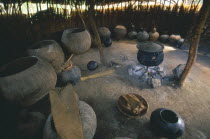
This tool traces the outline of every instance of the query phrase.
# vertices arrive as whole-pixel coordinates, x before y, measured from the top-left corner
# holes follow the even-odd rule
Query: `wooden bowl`
[[[131,93],[132,94],[129,94],[121,95],[118,100],[117,103],[118,110],[126,116],[133,117],[137,117],[142,116],[146,114],[148,109],[148,104],[146,100],[141,96],[140,95]]]

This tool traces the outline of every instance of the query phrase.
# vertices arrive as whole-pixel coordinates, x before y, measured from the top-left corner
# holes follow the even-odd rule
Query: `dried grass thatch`
[[[3,3],[0,7],[0,29],[3,34],[0,34],[0,38],[4,39],[27,40],[31,40],[54,39],[52,35],[57,32],[61,31],[67,28],[78,27],[83,27],[83,24],[80,19],[80,16],[82,16],[88,28],[91,26],[87,23],[88,19],[88,10],[90,7],[90,0],[20,0],[0,0]],[[132,22],[137,27],[137,31],[140,27],[145,27],[149,32],[155,25],[159,31],[162,32],[167,30],[170,33],[174,33],[178,32],[182,34],[182,36],[185,35],[190,26],[195,19],[200,8],[202,2],[187,5],[181,0],[176,2],[172,0],[171,1],[163,0],[159,4],[157,0],[150,1],[130,0],[93,0],[95,5],[95,19],[97,26],[104,26],[112,28],[117,25],[120,24],[125,26],[130,30],[129,26]]]

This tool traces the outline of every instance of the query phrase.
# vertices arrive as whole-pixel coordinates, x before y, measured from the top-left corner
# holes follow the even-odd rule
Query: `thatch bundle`
[[[82,16],[88,28],[91,32],[90,25],[88,22],[88,15],[90,4],[90,0],[47,0],[0,0],[4,4],[0,9],[0,29],[2,33],[2,40],[12,39],[17,40],[38,40],[49,39],[51,34],[68,28],[79,27],[83,27],[83,23],[81,22],[80,17],[78,13]],[[164,3],[168,3],[167,0],[161,3],[151,1],[127,0],[95,0],[93,4],[94,4],[95,10],[94,18],[96,22],[97,26],[113,27],[113,25],[124,24],[127,28],[131,21],[138,29],[143,26],[148,29],[155,25],[159,30],[161,32],[166,30],[170,33],[179,33],[184,36],[196,17],[202,3],[195,2],[190,5],[186,5],[179,2],[170,1],[169,5]]]

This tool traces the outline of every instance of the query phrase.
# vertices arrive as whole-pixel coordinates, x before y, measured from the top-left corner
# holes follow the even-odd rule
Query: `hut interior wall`
[[[80,12],[88,28],[90,27],[88,20],[88,10],[89,6],[87,0],[85,2],[65,0],[62,7],[57,4],[54,0],[45,1],[45,4],[47,4],[47,10],[43,8],[43,4],[41,0],[35,3],[37,12],[36,14],[30,12],[30,6],[31,2],[24,0],[24,3],[16,3],[11,1],[0,6],[0,39],[2,43],[1,47],[8,47],[7,49],[11,49],[8,46],[14,47],[18,47],[17,50],[23,49],[30,44],[40,40],[49,39],[54,39],[59,41],[63,30],[67,28],[76,27],[84,27],[80,19],[78,12]],[[96,3],[95,8],[95,20],[98,27],[103,26],[109,27],[112,29],[118,24],[125,25],[131,31],[131,23],[135,25],[137,30],[142,27],[146,28],[148,32],[155,26],[161,34],[164,33],[172,34],[173,33],[179,33],[184,37],[197,16],[201,3],[196,3],[189,5],[185,5],[182,0],[178,0],[177,3],[173,3],[173,0],[168,1],[166,0],[160,0],[164,3],[157,3],[157,0],[152,1],[152,4],[148,1],[137,0],[129,1],[128,0],[120,3],[115,3],[112,1],[106,1],[106,3]],[[20,7],[24,4],[26,5],[26,10]],[[24,10],[28,11],[25,13],[22,11]],[[167,5],[166,2],[170,2]],[[16,1],[20,2],[21,0]]]

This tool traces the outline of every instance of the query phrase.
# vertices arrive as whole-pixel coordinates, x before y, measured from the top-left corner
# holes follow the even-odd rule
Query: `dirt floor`
[[[132,64],[138,64],[137,57],[136,41],[120,41],[118,42],[113,42],[112,46],[108,48],[105,48],[105,54],[107,61],[113,61],[120,64],[120,66],[112,75],[81,81],[75,86],[75,90],[81,99],[89,103],[95,111],[97,116],[97,130],[95,135],[95,139],[111,139],[115,137],[129,137],[133,139],[153,139],[158,138],[153,135],[150,130],[149,123],[151,112],[158,108],[164,107],[174,110],[182,116],[186,125],[186,131],[182,138],[187,139],[205,139],[210,138],[210,56],[199,54],[197,60],[197,61],[187,79],[184,87],[178,88],[173,81],[168,81],[163,84],[163,86],[154,89],[138,80],[132,78],[128,76],[128,67]],[[130,119],[122,115],[116,108],[116,102],[119,96],[128,93],[135,93],[143,96],[149,104],[149,108],[147,113],[145,116],[135,119]],[[172,77],[172,70],[179,64],[185,64],[187,59],[188,53],[185,51],[168,46],[165,46],[165,58],[162,64],[166,72],[166,77]],[[88,71],[86,65],[90,60],[94,60],[100,63],[98,50],[93,48],[86,53],[79,55],[73,57],[73,62],[82,69],[82,76],[87,76],[110,69],[101,65],[99,67],[96,71]]]

